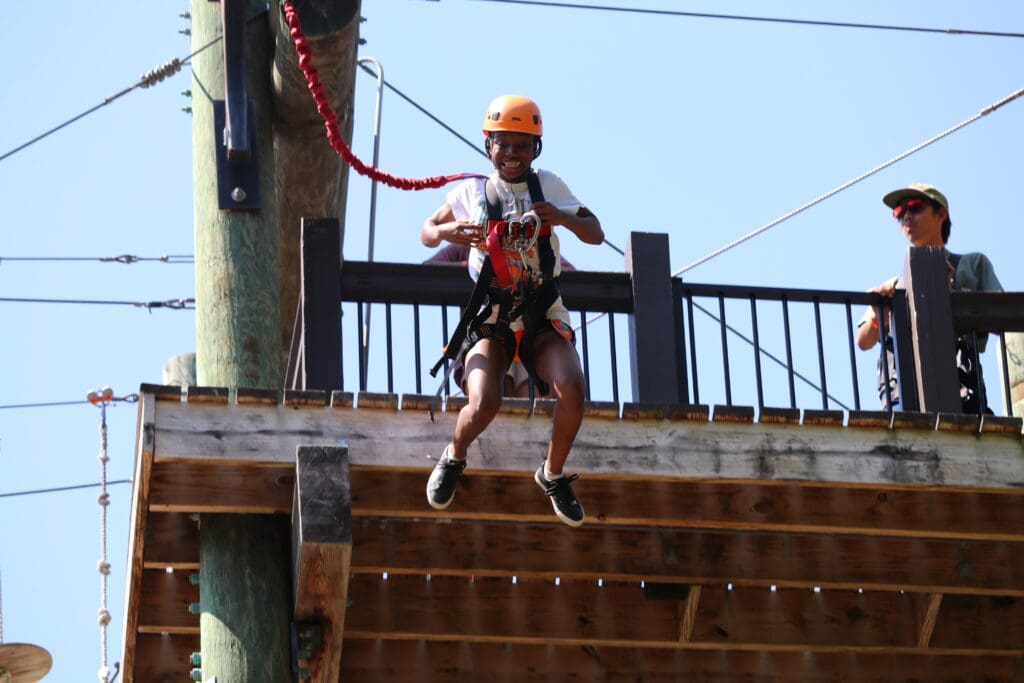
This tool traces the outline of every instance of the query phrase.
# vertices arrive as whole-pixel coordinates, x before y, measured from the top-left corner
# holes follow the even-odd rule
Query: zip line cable
[[[69,304],[110,305],[128,305],[151,310],[155,308],[163,308],[179,310],[194,309],[195,298],[176,299],[161,301],[138,302],[128,301],[98,300],[47,299],[18,298],[0,297],[0,302],[13,303],[36,303]]]
[[[777,225],[852,186],[911,155],[965,127],[1014,100],[1024,95],[1024,87],[999,101],[983,109],[973,116],[879,165],[874,168],[780,217],[721,247],[675,272],[671,276],[676,277],[692,269]]]
[[[0,493],[0,498],[5,498],[52,493],[63,492],[92,488],[96,488],[102,486],[102,482],[95,482],[97,483],[82,484],[31,490],[8,492]],[[128,479],[106,481],[107,486],[123,484],[132,484],[134,480]]]
[[[90,402],[86,399],[81,400],[57,402],[50,402],[26,404],[0,405],[0,409],[36,408],[39,407],[53,407],[73,405],[79,405]],[[115,403],[122,402],[129,403],[137,403],[139,399],[139,395],[134,393],[121,397],[113,397],[110,402]]]
[[[754,341],[728,323],[726,323],[726,329],[735,335],[769,359],[781,367],[790,370],[789,366],[782,360],[769,351],[760,346],[755,346]],[[820,393],[821,388],[808,378],[798,371],[794,369],[790,371],[794,374],[792,375]],[[698,303],[694,303],[693,306],[702,312],[716,322],[721,323],[721,320],[714,314],[702,306]],[[826,395],[834,403],[843,409],[850,410],[850,408],[830,393]]]
[[[452,133],[475,152],[484,158],[489,159],[481,146],[477,144],[473,144],[472,140],[461,134],[454,127],[448,125],[432,114],[421,104],[408,95],[389,83],[387,79],[382,79],[385,85],[389,90],[408,102],[415,109],[429,119],[448,132]],[[621,256],[625,256],[626,252],[605,240],[604,243],[616,252]],[[377,75],[368,67],[360,63],[359,68],[371,76],[376,79]]]
[[[104,263],[114,263],[131,264],[140,262],[155,261],[170,264],[194,264],[194,256],[190,254],[186,255],[162,255],[158,257],[143,257],[130,254],[123,254],[118,256],[100,257],[0,257],[0,266],[6,261],[21,262],[61,262],[84,261],[96,261]]]
[[[677,277],[775,226],[817,204],[913,154],[961,129],[1024,95],[1024,87],[993,104],[983,109],[978,113],[941,133],[894,157],[880,165],[826,193],[790,212],[734,241],[729,243],[692,263],[672,273],[672,277]],[[603,318],[607,313],[599,313],[586,320],[587,325]],[[758,349],[758,351],[779,362],[763,349]],[[578,331],[582,327],[582,323],[574,329]],[[730,330],[743,338],[736,330]],[[702,310],[713,318],[712,313]],[[810,383],[806,378],[800,377],[804,381]]]
[[[966,35],[988,37],[1024,38],[1023,33],[985,31],[950,28],[946,29],[897,25],[877,24],[830,21],[793,19],[772,17],[703,13],[672,10],[664,10],[554,2],[539,0],[476,0],[480,2],[486,2],[570,9],[578,9],[654,15],[709,19],[733,20],[826,27],[895,31],[955,35]]]
[[[186,56],[182,58],[174,58],[155,68],[143,74],[136,83],[106,98],[98,104],[40,134],[24,143],[12,149],[0,156],[1,161],[95,112],[137,89],[150,87],[177,73],[197,55],[221,41],[222,36],[218,36]],[[268,8],[258,12],[246,21],[251,21],[268,13]]]

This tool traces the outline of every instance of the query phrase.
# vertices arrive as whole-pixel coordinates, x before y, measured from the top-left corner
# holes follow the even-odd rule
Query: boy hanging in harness
[[[574,195],[556,174],[543,170],[533,171],[530,164],[541,152],[542,121],[539,107],[525,96],[506,95],[493,100],[484,119],[485,149],[496,170],[489,178],[467,180],[448,193],[445,204],[423,223],[420,240],[430,248],[444,241],[471,247],[468,267],[477,285],[464,317],[445,350],[447,359],[462,357],[464,368],[462,387],[468,402],[458,415],[454,436],[439,458],[427,484],[427,502],[436,509],[445,509],[454,498],[457,479],[466,467],[467,448],[491,423],[500,406],[505,372],[518,356],[541,394],[559,399],[553,413],[552,433],[544,463],[533,478],[550,498],[556,515],[569,526],[580,526],[586,516],[570,485],[579,475],[565,476],[562,470],[582,421],[585,384],[569,317],[556,287],[560,268],[559,241],[553,227],[562,225],[587,244],[601,244],[605,238],[599,220]]]

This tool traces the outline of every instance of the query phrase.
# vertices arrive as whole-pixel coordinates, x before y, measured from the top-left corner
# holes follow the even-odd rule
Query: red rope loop
[[[391,175],[366,164],[356,157],[344,140],[339,130],[337,116],[330,104],[319,78],[318,71],[312,63],[312,50],[302,30],[297,12],[290,0],[284,0],[283,10],[298,56],[298,61],[319,112],[324,121],[328,139],[332,147],[336,150],[346,163],[360,174],[395,188],[406,190],[416,190],[438,188],[454,181],[475,177],[484,177],[477,174],[462,173],[424,178],[408,178]]]

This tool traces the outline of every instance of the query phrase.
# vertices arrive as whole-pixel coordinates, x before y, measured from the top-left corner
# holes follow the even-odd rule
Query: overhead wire
[[[194,309],[195,298],[174,299],[162,301],[154,301],[142,302],[134,301],[100,300],[56,299],[0,297],[0,302],[11,303],[30,303],[63,304],[106,305],[127,305],[145,309],[164,308],[177,310]]]
[[[79,399],[81,400],[69,401],[43,402],[38,403],[16,404],[0,405],[0,409],[13,409],[28,408],[51,407],[57,407],[90,403],[87,399]],[[111,397],[111,403],[137,403],[139,399],[137,392],[120,397]]]
[[[1014,100],[1024,95],[1024,87],[993,104],[986,107],[973,116],[930,138],[908,150],[895,156],[879,165],[774,220],[715,250],[707,255],[672,273],[674,278],[708,261],[812,207],[911,155],[969,125]]]
[[[41,489],[6,492],[0,493],[0,498],[16,497],[23,496],[44,494],[62,492],[92,488],[97,488],[102,486],[102,482],[91,483]],[[118,480],[111,480],[106,482],[107,486],[122,484],[130,484],[134,481],[130,479],[122,479]]]
[[[140,262],[150,262],[155,261],[170,264],[189,264],[194,263],[194,256],[190,254],[186,255],[182,254],[164,255],[156,257],[145,257],[129,254],[123,254],[115,256],[97,257],[5,257],[0,256],[0,266],[6,261],[17,262],[75,262],[94,261],[106,263],[119,263],[128,265]]]
[[[455,129],[393,85],[386,78],[381,80],[387,88],[396,94],[410,105],[479,154],[487,158],[487,154],[480,145],[475,144],[470,140],[456,131]],[[624,255],[624,251],[606,239],[602,242],[615,251],[620,255]],[[360,64],[360,68],[369,75],[377,79],[376,74],[367,66]]]
[[[707,19],[732,20],[825,27],[910,32],[953,35],[966,35],[988,37],[1024,38],[1024,33],[949,28],[945,29],[940,28],[899,25],[796,19],[774,17],[707,13],[673,10],[665,10],[618,6],[610,6],[576,3],[553,2],[546,0],[476,0],[482,2],[536,6],[553,8],[574,9]]]
[[[16,153],[25,149],[106,106],[137,89],[150,87],[177,73],[196,56],[221,41],[223,36],[217,36],[184,57],[180,58],[174,58],[142,74],[137,82],[106,98],[98,104],[45,131],[31,139],[0,155],[0,162]],[[246,21],[251,21],[270,12],[268,7],[254,14]]]

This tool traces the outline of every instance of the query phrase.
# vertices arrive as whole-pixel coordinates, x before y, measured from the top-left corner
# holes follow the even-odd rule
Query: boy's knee
[[[467,406],[475,412],[479,416],[487,418],[493,418],[497,413],[501,405],[501,397],[498,395],[485,394],[487,395],[480,395],[470,396],[468,402]]]

